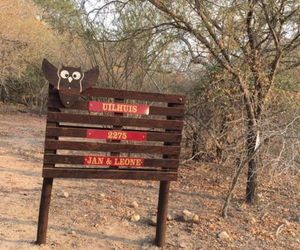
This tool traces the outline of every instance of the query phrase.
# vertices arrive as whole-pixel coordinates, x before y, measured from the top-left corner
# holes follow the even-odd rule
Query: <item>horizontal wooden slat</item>
[[[166,107],[154,106],[150,106],[149,113],[149,115],[169,116],[180,117],[182,117],[184,114],[184,108],[182,107]],[[70,108],[68,109],[79,110],[88,110],[89,105],[88,102],[89,101],[78,101]],[[65,107],[61,104],[62,103],[56,100],[58,99],[52,99],[54,100],[49,100],[48,107],[61,108],[61,109]]]
[[[164,115],[169,116],[180,117],[184,116],[184,112],[185,112],[184,108],[180,108],[166,107],[150,106],[150,110],[149,114],[152,115]]]
[[[87,124],[96,124],[122,126],[146,127],[151,128],[155,128],[176,129],[181,130],[183,126],[183,121],[179,120],[167,120],[145,119],[133,118],[108,116],[86,115],[55,112],[48,112],[47,121],[52,122],[63,122]]]
[[[57,136],[70,137],[74,137],[85,138],[87,134],[87,129],[79,128],[65,128],[47,127],[46,132],[46,136],[54,136],[59,137]],[[147,141],[152,141],[173,142],[180,142],[181,138],[181,134],[164,133],[156,132],[147,132]],[[126,130],[122,130],[124,131],[145,132],[145,131]]]
[[[180,152],[180,146],[159,146],[139,145],[125,144],[107,143],[85,142],[72,141],[50,140],[46,139],[45,144],[45,149],[68,150],[91,151],[113,152],[136,153],[160,154],[167,154],[178,155]]]
[[[162,102],[173,103],[184,104],[185,102],[185,96],[181,95],[167,94],[156,93],[152,93],[136,91],[131,91],[115,89],[95,88],[92,88],[88,89],[82,93],[83,96],[98,97],[106,97],[124,99],[140,100],[147,101]]]
[[[44,164],[66,164],[83,165],[85,156],[73,155],[59,155],[51,154],[49,155],[45,155],[44,158]],[[172,169],[177,169],[179,164],[179,160],[175,159],[144,159],[144,166],[147,167],[162,167]]]
[[[152,171],[140,170],[142,171],[136,170],[126,170],[104,169],[97,169],[91,168],[87,169],[69,168],[64,168],[44,168],[42,174],[43,177],[54,178],[84,178],[107,179],[118,179],[141,180],[156,180],[177,181],[177,172],[156,171],[150,170]]]

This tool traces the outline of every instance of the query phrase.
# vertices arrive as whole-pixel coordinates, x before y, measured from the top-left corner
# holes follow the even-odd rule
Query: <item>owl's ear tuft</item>
[[[42,70],[46,78],[52,86],[53,85],[56,89],[58,84],[59,79],[57,73],[58,69],[53,65],[46,59],[43,59],[42,66]]]
[[[84,76],[82,80],[82,85],[83,91],[89,88],[94,87],[98,79],[99,75],[99,66],[97,66],[93,68],[85,72],[84,71]]]

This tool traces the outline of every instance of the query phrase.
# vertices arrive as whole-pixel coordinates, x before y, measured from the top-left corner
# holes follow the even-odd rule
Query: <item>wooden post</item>
[[[168,209],[168,199],[169,195],[170,181],[162,181],[160,182],[159,195],[158,205],[157,220],[156,233],[155,244],[160,247],[162,247],[165,243],[166,225]]]
[[[50,204],[52,187],[53,183],[53,178],[45,178],[44,177],[43,182],[40,205],[39,214],[38,224],[37,239],[36,244],[45,244],[46,242],[46,238],[48,222],[48,217]]]

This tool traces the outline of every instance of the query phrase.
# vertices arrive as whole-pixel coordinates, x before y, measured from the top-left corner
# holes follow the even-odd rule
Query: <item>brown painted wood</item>
[[[54,155],[45,155],[44,158],[44,163],[47,164],[66,164],[79,165],[83,165],[84,163],[84,156],[78,155],[58,155],[52,154]],[[153,167],[164,167],[170,169],[177,169],[179,164],[179,160],[177,159],[145,159],[144,162],[144,166]]]
[[[176,129],[181,130],[183,126],[183,121],[179,120],[164,120],[132,118],[122,117],[110,116],[88,115],[77,114],[63,113],[49,112],[47,118],[47,120],[51,122],[66,122],[71,123],[88,124],[105,125],[124,126],[143,127],[172,129]]]
[[[172,172],[152,171],[154,170],[149,171],[143,170],[139,171],[135,169],[130,171],[121,169],[94,169],[88,168],[90,169],[66,168],[44,168],[42,173],[43,177],[52,178],[83,178],[106,179],[117,179],[140,180],[164,180],[173,181],[177,180],[177,172]]]
[[[168,107],[154,106],[150,106],[149,113],[149,115],[168,116],[173,116],[180,117],[184,116],[184,113],[185,111],[183,107]],[[88,110],[88,101],[79,101],[75,103],[70,109],[75,110]],[[66,110],[62,104],[56,100],[55,99],[49,103],[49,105],[50,107],[59,108],[63,110],[63,111]]]
[[[166,225],[168,210],[168,201],[169,195],[170,181],[160,181],[159,196],[158,206],[157,219],[156,233],[155,244],[160,247],[162,247],[165,243],[166,233],[166,229],[167,225]]]
[[[76,128],[72,127],[68,128],[64,127],[62,128],[48,127],[46,131],[46,135],[49,136],[54,136],[58,137],[60,136],[65,137],[69,137],[86,138],[87,133],[87,129],[85,128]],[[173,142],[180,142],[182,137],[183,136],[179,133],[175,133],[155,132],[148,132],[146,131],[148,133],[147,136],[147,141],[152,141]],[[133,130],[123,129],[123,131],[144,132],[145,130]],[[113,130],[109,128],[108,128],[104,128],[107,130]]]
[[[157,221],[156,231],[155,244],[160,247],[164,246],[166,237],[166,230],[167,226],[166,224],[167,220],[168,206],[170,183],[169,181],[160,181],[159,196],[158,204]],[[164,145],[170,146],[174,145],[176,146],[180,146],[180,142],[165,142]],[[164,154],[163,157],[165,159],[175,158],[175,156],[172,156]],[[166,132],[171,133],[177,133],[175,129],[175,131],[171,129],[166,129]],[[168,103],[168,107],[173,107],[178,105],[173,103]],[[167,119],[170,120],[174,118],[175,117],[169,116],[168,115]]]
[[[45,148],[55,150],[55,149],[66,150],[92,151],[111,152],[137,153],[160,154],[167,154],[178,155],[180,151],[180,147],[176,146],[151,146],[147,145],[121,144],[108,143],[86,142],[73,141],[49,140],[45,140]]]
[[[159,102],[174,103],[182,104],[185,103],[185,96],[181,95],[168,94],[154,93],[135,91],[122,90],[116,89],[95,88],[91,88],[82,93],[83,96],[100,97],[106,97],[124,99],[138,100],[147,101]]]
[[[118,130],[122,130],[123,126],[122,128],[122,125],[115,125],[114,124],[113,129]],[[113,156],[118,156],[121,154],[118,152],[111,152],[110,155]],[[116,98],[113,100],[117,102],[122,102],[123,104],[124,100],[125,99],[120,99]],[[117,116],[122,117],[123,115],[123,113],[119,113],[115,112],[114,115]],[[122,141],[118,140],[111,140],[111,143],[119,143]],[[110,166],[110,168],[119,168],[115,166],[114,166]],[[109,142],[110,142],[110,140],[106,140]]]
[[[120,99],[139,100],[143,101],[160,102],[170,103],[183,104],[185,103],[186,97],[183,95],[168,94],[154,93],[135,91],[122,90],[118,89],[96,88],[90,88],[81,93],[81,96],[94,97],[103,97]],[[58,94],[58,92],[52,92],[51,95],[56,97]],[[73,94],[75,93],[70,93]]]
[[[45,244],[46,242],[46,238],[48,223],[48,219],[49,209],[50,205],[52,188],[53,182],[53,178],[44,178],[43,180],[43,184],[42,188],[40,205],[39,212],[38,224],[37,237],[36,243],[39,244]]]

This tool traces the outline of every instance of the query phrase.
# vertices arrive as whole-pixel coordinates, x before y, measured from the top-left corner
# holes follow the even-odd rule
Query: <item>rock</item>
[[[182,215],[183,213],[183,220],[186,221],[191,221],[194,215],[193,213],[188,210],[183,210]]]
[[[173,218],[169,213],[167,216],[167,220],[169,221],[173,220]]]
[[[100,197],[104,198],[106,196],[104,195],[106,194],[102,193],[101,192]]]
[[[195,214],[193,217],[192,221],[195,223],[199,223],[200,221],[199,216]]]
[[[132,207],[136,209],[139,207],[138,203],[135,201],[132,202]]]
[[[182,242],[184,243],[180,243],[179,246],[181,248],[187,248],[187,247],[186,243]]]
[[[200,221],[199,216],[194,213],[189,211],[190,210],[183,210],[183,220],[187,222],[191,222],[198,223]]]
[[[257,196],[258,198],[262,198],[263,196],[263,194],[262,193],[258,193]]]
[[[218,233],[217,237],[220,239],[229,239],[230,238],[227,232],[225,231],[221,231],[223,232]]]
[[[140,219],[140,215],[135,213],[136,214],[133,214],[130,219],[130,220],[134,222],[138,222]]]
[[[72,236],[73,235],[76,235],[76,232],[75,231],[71,231]]]
[[[288,220],[284,219],[283,221],[288,227],[290,224],[290,222]]]
[[[63,192],[63,196],[66,198],[70,197],[69,196],[68,192]]]
[[[152,216],[149,221],[149,224],[153,226],[156,226],[157,224],[157,220],[156,216]]]

